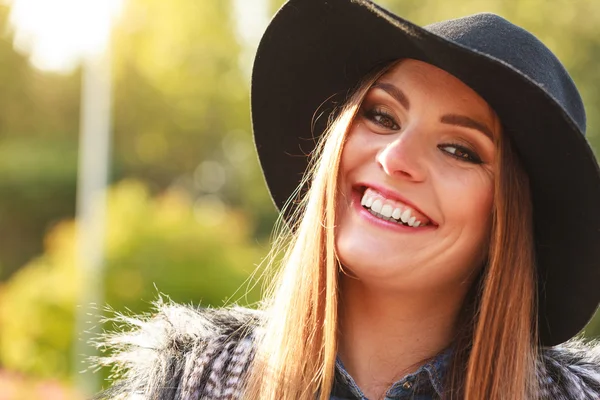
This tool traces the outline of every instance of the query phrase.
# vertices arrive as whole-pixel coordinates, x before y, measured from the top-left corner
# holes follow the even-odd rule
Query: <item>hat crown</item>
[[[573,81],[563,65],[547,46],[543,44],[539,39],[529,32],[498,15],[486,12],[427,25],[425,29],[459,45],[481,53],[493,58],[517,71],[542,89],[556,101],[560,104],[584,135],[586,130],[586,116],[582,99]]]

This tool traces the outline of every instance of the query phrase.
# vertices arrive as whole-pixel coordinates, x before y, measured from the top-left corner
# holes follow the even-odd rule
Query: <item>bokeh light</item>
[[[76,67],[83,57],[100,53],[105,50],[108,43],[112,21],[119,14],[124,0],[13,0],[10,17],[10,21],[15,33],[14,41],[17,48],[29,54],[31,62],[39,69],[63,72],[67,72]]]

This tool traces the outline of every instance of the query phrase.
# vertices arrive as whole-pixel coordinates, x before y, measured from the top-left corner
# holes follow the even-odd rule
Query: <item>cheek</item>
[[[441,182],[439,189],[440,199],[442,203],[442,208],[446,217],[453,220],[459,219],[464,221],[464,225],[480,225],[489,218],[491,214],[494,196],[494,178],[492,173],[483,169],[477,170],[454,171],[447,169],[440,176],[439,182]]]
[[[349,181],[349,177],[359,169],[364,167],[368,162],[369,153],[368,148],[372,143],[368,141],[366,135],[362,134],[361,129],[361,124],[357,123],[349,131],[342,150],[338,175],[338,185],[342,191],[346,189],[346,183]]]
[[[364,157],[365,149],[369,146],[370,142],[367,135],[363,132],[365,127],[359,122],[355,122],[350,129],[345,140],[341,156],[341,165],[349,166],[360,162],[360,158]]]
[[[494,193],[494,179],[492,174],[485,171],[469,171],[468,174],[455,175],[455,180],[446,176],[443,192],[440,196],[445,221],[450,228],[460,235],[463,245],[461,246],[464,251],[475,255],[474,263],[479,263],[487,252],[489,235],[491,228]]]

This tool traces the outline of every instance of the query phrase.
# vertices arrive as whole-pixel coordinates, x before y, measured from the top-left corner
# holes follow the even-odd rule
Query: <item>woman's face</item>
[[[351,127],[343,150],[340,168],[340,193],[337,212],[336,244],[338,255],[345,269],[363,281],[394,289],[415,290],[432,289],[439,291],[455,288],[462,283],[470,283],[486,257],[493,199],[496,149],[494,137],[500,134],[499,123],[495,114],[480,96],[455,77],[429,64],[414,60],[403,60],[378,80],[368,92]]]

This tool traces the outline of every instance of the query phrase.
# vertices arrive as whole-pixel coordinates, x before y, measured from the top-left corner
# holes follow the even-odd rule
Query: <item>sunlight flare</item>
[[[96,55],[103,52],[108,44],[112,22],[118,15],[122,7],[123,0],[13,0],[10,17],[10,24],[14,31],[14,40],[15,46],[18,50],[29,54],[31,63],[39,69],[61,72],[68,72],[78,65],[83,58]]]

